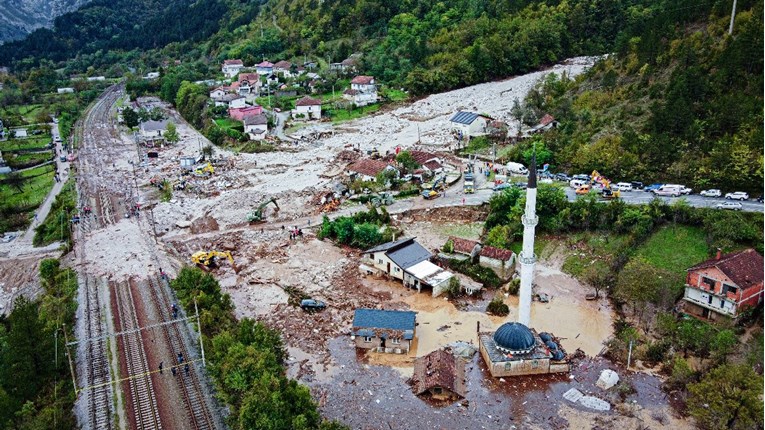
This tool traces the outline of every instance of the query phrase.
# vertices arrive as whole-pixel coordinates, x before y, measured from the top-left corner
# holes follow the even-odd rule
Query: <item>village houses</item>
[[[454,254],[460,254],[472,259],[477,258],[480,266],[491,268],[500,277],[504,279],[508,278],[513,274],[516,255],[513,251],[493,247],[481,244],[481,242],[450,236],[446,244],[451,244]]]
[[[264,60],[260,63],[256,64],[255,69],[256,67],[256,72],[258,75],[265,76],[273,74],[274,64]]]
[[[687,269],[687,273],[682,307],[685,312],[698,317],[716,320],[736,318],[747,308],[755,306],[761,303],[763,299],[763,257],[753,249],[744,250],[724,255],[719,251],[715,257]]]
[[[367,106],[365,105],[376,103],[378,99],[376,86],[374,77],[361,75],[351,79],[351,88],[344,92],[344,98],[357,106]]]
[[[262,84],[259,74],[255,73],[241,73],[238,77],[238,94],[244,96],[252,94],[259,94]]]
[[[454,275],[429,261],[433,255],[411,237],[399,240],[386,243],[364,251],[360,268],[362,272],[369,274],[383,275],[391,278],[401,280],[405,287],[417,289],[419,293],[424,288],[430,289],[433,297],[438,296],[446,290],[450,280]]]
[[[452,130],[459,138],[466,139],[486,134],[487,121],[491,118],[476,113],[461,111],[456,112],[450,120]]]
[[[397,169],[384,160],[366,159],[360,159],[347,167],[346,172],[352,181],[355,180],[360,180],[366,182],[375,182],[378,174],[386,170],[391,170],[398,176],[399,173]]]
[[[411,311],[403,311],[368,309],[355,309],[351,337],[355,344],[356,348],[372,350],[376,352],[403,354],[408,354],[415,335],[416,313]]]
[[[296,101],[295,106],[297,107],[292,112],[292,119],[321,119],[321,107],[323,101],[306,96]]]
[[[283,60],[278,62],[273,65],[273,72],[284,77],[284,78],[288,78],[293,77],[292,70],[291,71],[293,64],[288,61]]]
[[[244,121],[245,118],[252,116],[259,115],[263,113],[263,108],[257,104],[252,106],[248,106],[241,108],[230,109],[228,110],[230,118],[239,121]]]
[[[247,133],[251,140],[260,140],[264,139],[268,131],[268,121],[266,115],[261,113],[261,114],[245,117],[243,122],[244,124],[244,129],[245,133]]]
[[[411,381],[415,395],[422,396],[427,396],[434,400],[443,401],[449,401],[458,400],[465,397],[466,393],[465,376],[465,366],[461,359],[446,350],[439,349],[415,360],[413,374]]]
[[[242,108],[246,107],[246,99],[238,94],[226,94],[213,100],[215,105],[216,106],[224,106],[230,109],[235,109]]]
[[[244,66],[242,60],[238,59],[233,59],[229,60],[224,60],[222,68],[222,73],[228,78],[232,78],[240,72]]]

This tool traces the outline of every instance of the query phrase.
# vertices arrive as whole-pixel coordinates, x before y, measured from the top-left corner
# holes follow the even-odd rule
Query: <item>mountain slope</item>
[[[75,10],[90,0],[5,0],[0,3],[0,43],[22,39],[34,30],[41,27],[50,27],[56,17]]]

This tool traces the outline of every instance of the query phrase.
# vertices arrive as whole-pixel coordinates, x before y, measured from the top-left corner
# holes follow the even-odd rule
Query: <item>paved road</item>
[[[31,243],[34,236],[34,229],[42,223],[47,216],[56,197],[61,191],[69,176],[69,162],[60,162],[59,157],[66,154],[62,147],[62,142],[57,142],[55,150],[55,157],[56,169],[59,173],[60,182],[55,182],[53,187],[40,207],[37,209],[35,217],[26,232],[19,240]],[[55,123],[51,125],[51,136],[54,141],[59,134],[58,125]],[[70,227],[67,224],[66,228]]]

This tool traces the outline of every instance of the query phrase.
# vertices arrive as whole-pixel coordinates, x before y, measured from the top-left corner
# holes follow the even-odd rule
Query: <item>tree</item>
[[[659,305],[665,308],[670,307],[674,300],[677,288],[672,281],[673,277],[671,273],[665,270],[657,268],[641,257],[637,257],[628,262],[618,276],[614,293],[619,300],[629,303],[638,314],[638,318],[642,321],[645,310],[650,303]]]
[[[19,172],[11,172],[6,175],[6,177],[3,182],[9,186],[17,189],[19,193],[23,192],[23,187],[27,180],[27,177],[22,176]]]
[[[729,354],[733,352],[734,348],[738,342],[736,335],[731,330],[725,329],[718,332],[711,341],[710,348],[713,358],[720,363],[725,363]]]
[[[171,122],[170,121],[167,125],[167,129],[164,136],[166,140],[170,143],[177,143],[180,139],[175,123]]]
[[[129,108],[124,108],[122,114],[123,119],[126,126],[132,129],[132,128],[137,127],[140,121],[139,115],[133,109]]]
[[[399,153],[396,157],[396,161],[403,167],[406,172],[411,172],[419,168],[420,166],[414,158],[409,150],[406,150]]]
[[[725,364],[714,369],[705,375],[700,382],[689,385],[688,409],[701,429],[740,429],[763,428],[763,404],[761,399],[763,394],[763,384],[762,377],[745,365],[729,365]]]

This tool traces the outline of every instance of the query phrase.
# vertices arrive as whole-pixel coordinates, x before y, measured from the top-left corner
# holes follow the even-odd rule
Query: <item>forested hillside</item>
[[[575,172],[597,170],[609,177],[626,180],[670,181],[687,184],[697,190],[714,187],[729,190],[746,190],[761,196],[763,178],[763,5],[761,1],[739,1],[733,34],[728,34],[730,11],[725,3],[661,12],[644,21],[635,36],[619,44],[617,55],[609,57],[576,81],[547,80],[526,99],[527,113],[532,120],[549,112],[560,121],[561,127],[543,137],[546,148],[553,154],[552,164]]]

